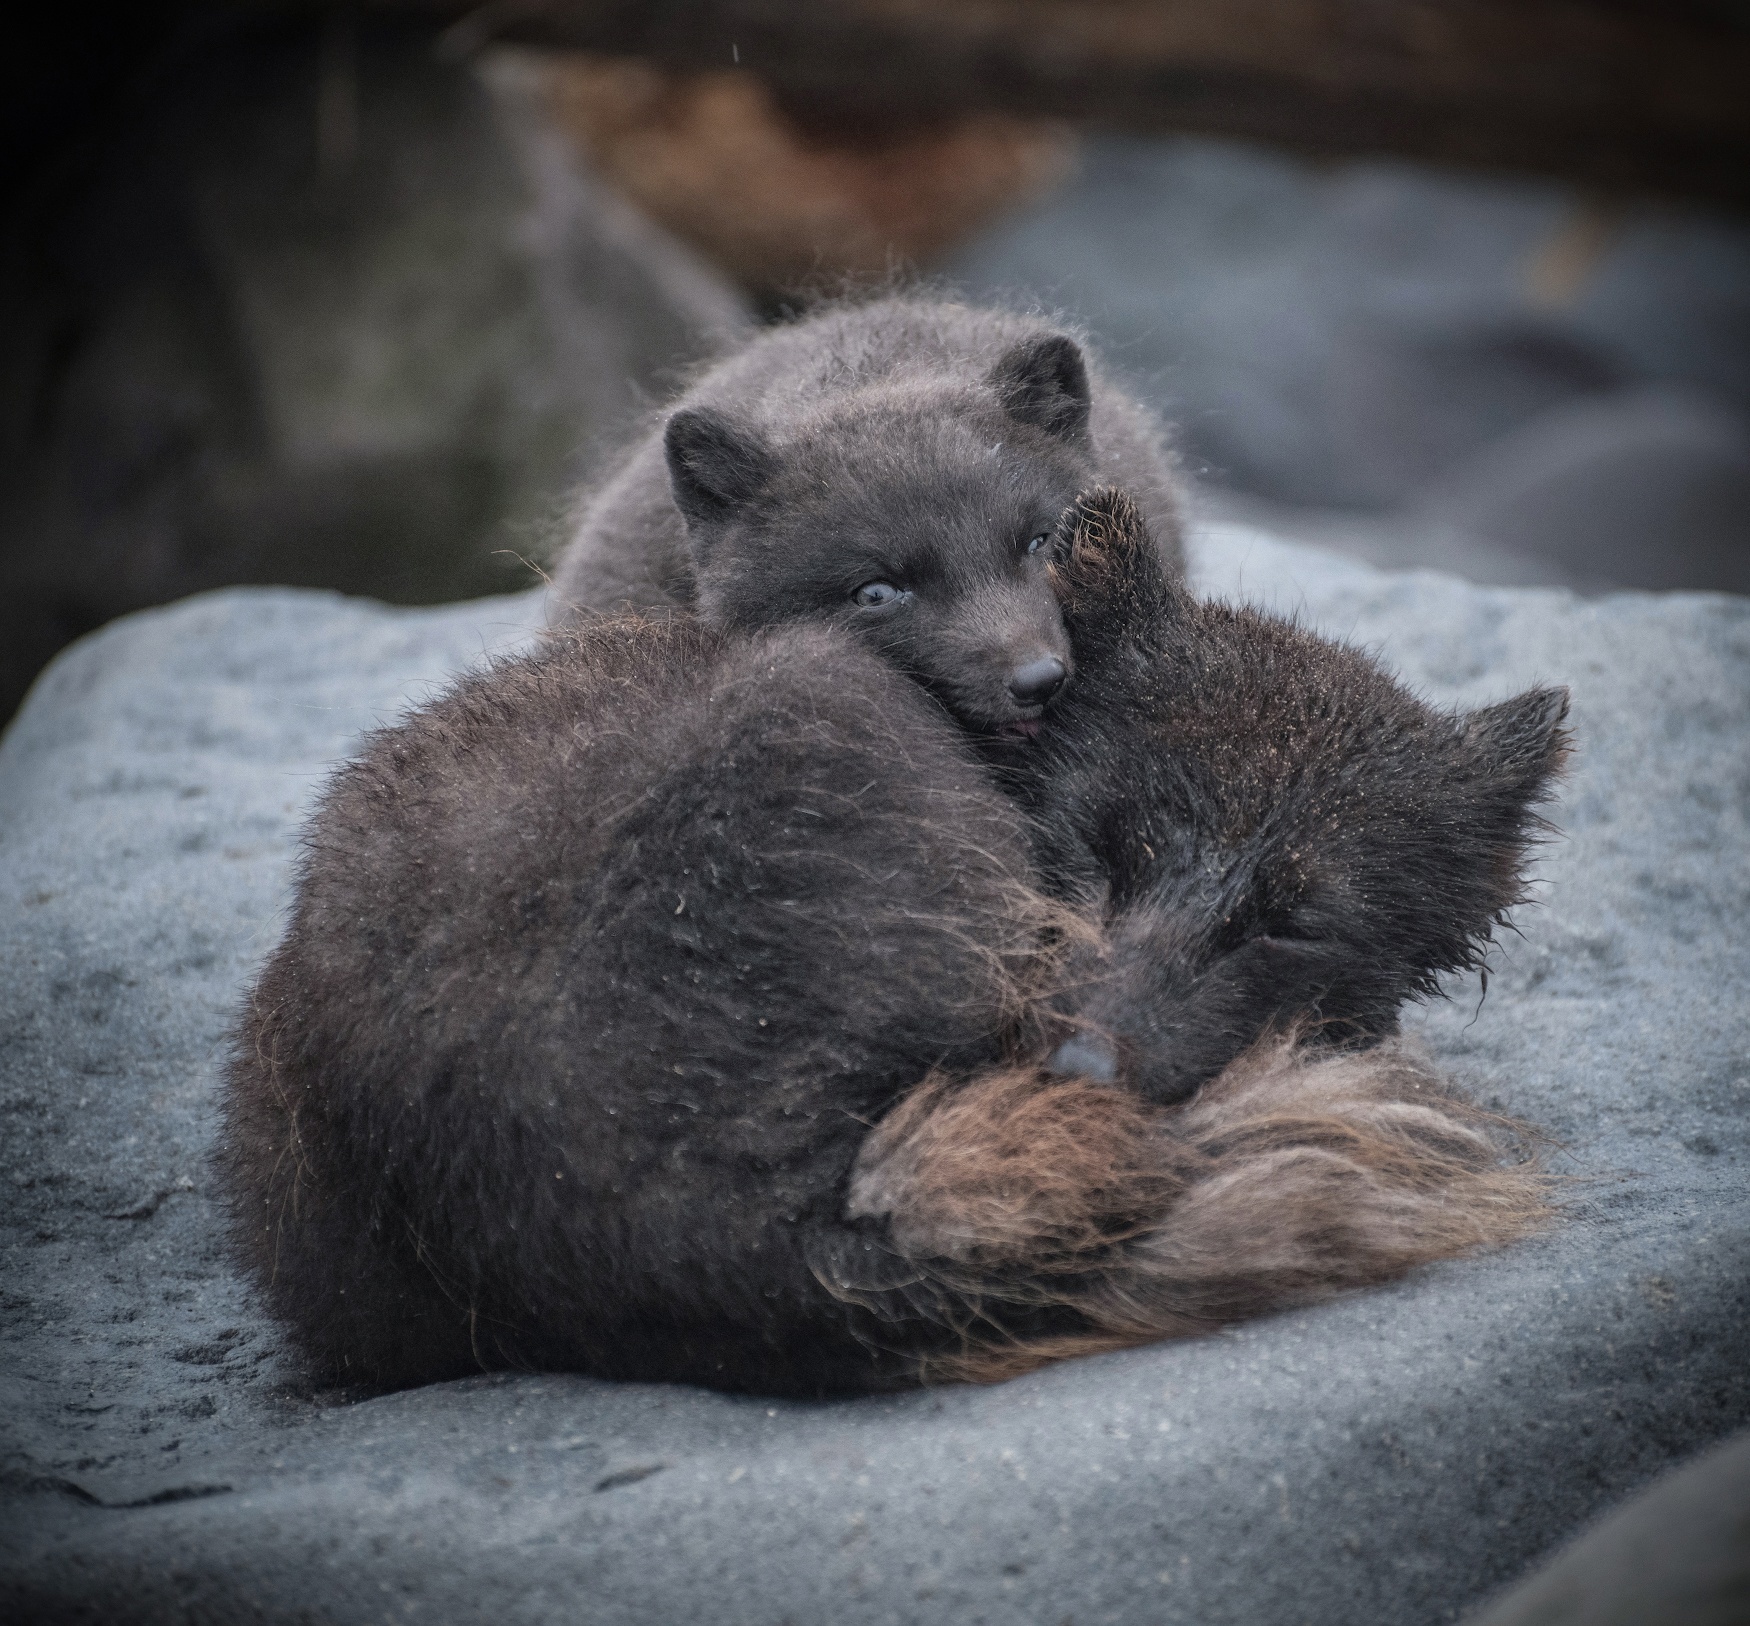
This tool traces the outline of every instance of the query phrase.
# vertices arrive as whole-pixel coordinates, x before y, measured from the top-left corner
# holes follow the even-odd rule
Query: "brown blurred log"
[[[836,141],[796,125],[757,76],[742,69],[663,69],[647,59],[567,50],[527,51],[558,126],[585,151],[594,170],[637,203],[646,215],[687,241],[762,299],[782,301],[805,290],[878,280],[897,266],[927,264],[953,244],[1063,180],[1074,166],[1075,143],[1066,125],[982,110],[886,132],[892,139],[871,140],[866,129]]]
[[[150,51],[154,38],[246,16],[345,9],[390,11],[429,19],[458,53],[498,38],[648,57],[672,69],[745,66],[763,78],[793,117],[840,138],[862,127],[879,138],[920,121],[984,112],[1076,119],[1140,131],[1178,130],[1252,137],[1315,153],[1392,155],[1551,175],[1594,188],[1750,202],[1750,7],[1741,0],[1109,0],[485,0],[152,0],[117,12],[75,3],[41,16],[33,38],[18,37],[1,70],[0,138],[13,173],[31,151],[88,116],[111,81]]]
[[[1750,9],[1731,0],[1610,0],[1585,5],[1574,0],[499,0],[480,6],[449,0],[373,0],[374,5],[441,18],[456,50],[499,38],[648,56],[674,67],[743,65],[766,80],[793,115],[824,128],[884,128],[976,110],[1082,119],[1135,130],[1183,130],[1258,138],[1311,152],[1387,154],[1549,174],[1594,187],[1750,202]]]

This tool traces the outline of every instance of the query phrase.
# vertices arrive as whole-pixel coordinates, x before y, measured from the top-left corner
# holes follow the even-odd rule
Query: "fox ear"
[[[1528,806],[1546,798],[1568,755],[1569,735],[1563,727],[1570,706],[1567,688],[1539,687],[1487,708],[1472,713],[1465,719],[1464,736],[1481,760],[1486,775],[1499,789]]]
[[[663,439],[673,497],[691,529],[717,526],[766,486],[776,469],[773,454],[756,433],[709,409],[684,409],[669,418]]]
[[[1493,921],[1525,898],[1524,861],[1545,825],[1537,809],[1551,797],[1568,754],[1569,736],[1563,726],[1570,700],[1566,689],[1539,687],[1461,718],[1459,756],[1455,759],[1442,838],[1444,862],[1457,863],[1447,920],[1478,945],[1487,941]]]
[[[1090,389],[1086,366],[1080,348],[1072,339],[1060,334],[1045,334],[1023,341],[1006,352],[993,367],[988,379],[1010,417],[1067,442],[1081,444],[1087,442],[1090,410]]]

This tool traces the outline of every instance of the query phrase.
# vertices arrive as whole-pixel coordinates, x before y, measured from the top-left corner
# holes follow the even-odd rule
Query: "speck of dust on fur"
[[[1521,890],[1522,863],[1563,750],[1563,696],[1542,690],[1463,717],[1425,708],[1362,655],[1273,618],[1190,599],[1133,503],[1104,491],[1075,505],[1044,576],[1076,665],[1034,740],[969,733],[909,660],[827,615],[754,630],[683,614],[599,617],[472,678],[370,741],[330,784],[311,822],[291,922],[247,1004],[227,1078],[218,1164],[244,1262],[315,1368],[391,1388],[495,1369],[553,1369],[804,1396],[1007,1376],[1068,1355],[1209,1330],[1526,1234],[1548,1218],[1546,1183],[1514,1126],[1466,1103],[1395,1029],[1400,1006],[1477,957]],[[1110,1078],[1054,1068],[1054,1057],[1105,1055]],[[1050,391],[1020,407],[1061,429]],[[1063,349],[1028,343],[1060,372]]]

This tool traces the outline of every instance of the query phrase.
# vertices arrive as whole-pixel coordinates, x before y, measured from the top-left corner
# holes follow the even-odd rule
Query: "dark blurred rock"
[[[1741,1436],[1672,1473],[1592,1527],[1497,1604],[1470,1621],[1470,1626],[1742,1626],[1750,1617],[1750,1434]]]
[[[1742,992],[1750,975],[1750,602],[1722,597],[1488,591],[1435,575],[1384,575],[1251,532],[1224,529],[1191,549],[1200,586],[1265,599],[1382,653],[1422,693],[1472,707],[1541,680],[1572,684],[1578,757],[1542,867],[1550,884],[1497,954],[1486,997],[1473,979],[1414,1019],[1444,1064],[1482,1099],[1544,1127],[1567,1187],[1567,1223],[1531,1244],[1221,1336],[1068,1363],[1010,1383],[815,1406],[555,1375],[497,1376],[364,1401],[310,1393],[224,1255],[205,1159],[224,1038],[243,987],[280,932],[299,818],[327,767],[370,725],[539,619],[527,598],[412,612],[289,591],[230,590],[106,628],[55,663],[0,746],[0,1618],[38,1623],[591,1621],[592,1626],[1107,1622],[1127,1626],[1392,1626],[1451,1619],[1662,1469],[1749,1422],[1750,1038]]]
[[[1547,411],[1446,473],[1418,500],[1418,518],[1432,527],[1469,536],[1520,555],[1545,559],[1584,586],[1695,587],[1750,594],[1750,414],[1669,386],[1628,391],[1576,401]]]
[[[744,322],[738,298],[700,263],[579,171],[509,53],[471,68],[439,59],[426,33],[387,21],[355,28],[344,21],[183,38],[84,153],[18,206],[6,265],[0,590],[0,717],[55,647],[118,613],[229,581],[326,585],[400,601],[439,601],[524,584],[528,572],[494,550],[534,554],[586,451],[620,436],[649,393]]]
[[[1253,523],[1386,567],[1438,569],[1497,586],[1563,585],[1594,593],[1622,587],[1750,592],[1750,415],[1696,390],[1662,384],[1588,395],[1550,408],[1447,469],[1390,517],[1291,506],[1204,488],[1198,504],[1211,518]]]
[[[1339,324],[1328,366],[1325,395],[1335,452],[1373,502],[1396,504],[1414,497],[1424,485],[1485,446],[1550,409],[1613,387],[1621,375],[1604,354],[1549,324],[1503,315],[1467,322],[1462,300],[1454,300],[1453,318],[1445,324],[1432,312],[1402,324],[1376,312]]]
[[[1374,152],[1559,174],[1587,184],[1746,201],[1750,120],[1742,90],[1750,67],[1750,31],[1738,0],[1617,0],[1587,7],[1568,0],[1444,0],[1435,8],[1381,5],[1377,0],[1229,0],[1223,5],[1174,5],[1155,0],[910,0],[661,0],[536,0],[480,6],[476,0],[376,0],[376,5],[452,18],[459,37],[505,37],[657,58],[692,69],[742,61],[811,118],[906,126],[972,109],[1087,119],[1131,129],[1193,131],[1267,139],[1315,153]]]

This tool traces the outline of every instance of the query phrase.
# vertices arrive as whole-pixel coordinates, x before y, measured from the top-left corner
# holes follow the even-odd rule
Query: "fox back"
[[[229,1074],[220,1162],[244,1259],[319,1371],[331,1379],[397,1387],[495,1367],[541,1366],[802,1394],[884,1386],[910,1370],[884,1339],[859,1336],[867,1316],[823,1287],[812,1262],[867,1243],[841,1216],[850,1167],[869,1125],[937,1065],[966,1072],[1001,1060],[1016,1039],[1048,909],[1033,888],[1022,823],[926,696],[856,644],[805,628],[730,642],[681,618],[664,625],[602,622],[475,678],[372,741],[333,781],[311,822],[289,930],[248,1001]]]

